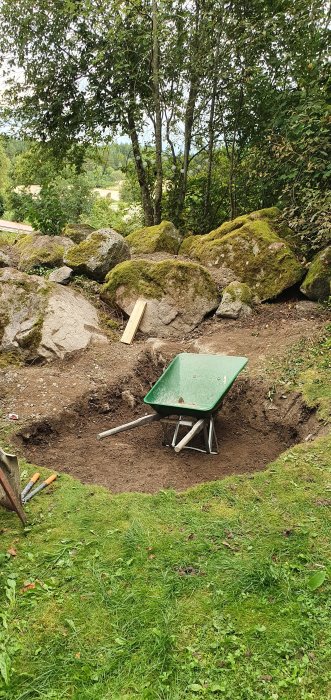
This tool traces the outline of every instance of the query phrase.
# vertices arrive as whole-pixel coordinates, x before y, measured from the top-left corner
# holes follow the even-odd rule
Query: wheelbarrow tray
[[[232,386],[236,378],[248,362],[247,357],[228,356],[208,354],[181,353],[175,357],[158,380],[144,398],[144,402],[152,407],[159,414],[163,416],[176,415],[186,415],[203,417],[211,415],[216,412],[223,399]]]

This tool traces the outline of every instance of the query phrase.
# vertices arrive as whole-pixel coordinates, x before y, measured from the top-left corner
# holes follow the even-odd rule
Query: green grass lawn
[[[264,472],[201,485],[180,495],[168,490],[154,495],[128,494],[113,496],[100,487],[89,487],[62,475],[52,491],[38,497],[27,507],[29,526],[23,530],[14,515],[0,511],[0,697],[9,700],[130,700],[180,700],[217,697],[228,700],[323,700],[331,697],[331,580],[330,550],[331,530],[331,436],[327,436],[287,451]],[[330,330],[316,346],[293,349],[281,367],[271,369],[285,384],[294,383],[302,388],[313,405],[322,398],[321,414],[325,422],[330,414]],[[24,480],[35,468],[23,463]]]

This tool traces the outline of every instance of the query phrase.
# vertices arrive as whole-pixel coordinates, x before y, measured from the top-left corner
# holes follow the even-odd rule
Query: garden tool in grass
[[[56,474],[53,474],[37,486],[35,489],[31,490],[32,486],[36,483],[40,475],[35,473],[32,478],[25,488],[22,492],[22,500],[23,504],[27,503],[30,500],[40,492],[54,481],[56,480],[57,476]],[[24,497],[23,495],[24,492]]]
[[[154,412],[127,423],[99,433],[98,440],[115,434],[157,421],[173,426],[171,438],[165,440],[164,445],[173,447],[175,452],[179,453],[182,449],[191,449],[210,454],[217,454],[218,448],[214,422],[215,417],[222,405],[223,400],[231,388],[236,378],[248,362],[246,357],[229,356],[210,354],[181,353],[175,357],[164,372],[144,398],[144,402],[152,408]],[[199,434],[202,439],[202,446],[198,447],[191,443]]]
[[[26,517],[22,505],[20,491],[20,486],[19,469],[17,457],[6,453],[0,448],[0,506],[16,512],[23,525],[26,523]]]
[[[22,501],[24,501],[26,496],[30,491],[34,485],[38,480],[40,476],[40,472],[39,474],[38,472],[33,475],[28,483],[24,488],[21,493],[21,497]]]

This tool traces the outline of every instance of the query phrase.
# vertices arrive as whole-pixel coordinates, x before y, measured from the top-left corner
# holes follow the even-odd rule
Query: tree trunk
[[[178,189],[177,206],[177,220],[180,221],[180,220],[184,206],[187,186],[189,160],[192,137],[192,129],[194,121],[195,103],[198,90],[195,80],[191,82],[187,104],[185,113],[184,128],[184,142],[183,165]]]
[[[211,182],[212,176],[213,156],[215,132],[214,123],[216,101],[218,82],[218,64],[220,48],[220,42],[221,30],[218,31],[214,65],[214,71],[211,101],[210,113],[208,125],[209,140],[208,145],[208,155],[207,178],[204,205],[204,218],[207,223],[208,221],[208,229],[211,222],[209,221],[210,214],[210,204]]]
[[[231,216],[231,220],[236,218],[237,214],[236,191],[236,168],[237,164],[236,141],[238,130],[238,126],[240,118],[240,115],[243,104],[244,96],[243,87],[241,84],[238,103],[238,107],[236,117],[234,130],[231,150],[230,171],[230,196]]]
[[[155,151],[156,173],[156,181],[154,197],[154,223],[159,224],[161,220],[163,172],[162,171],[162,121],[160,95],[159,72],[159,50],[158,27],[158,11],[157,0],[152,0],[152,24],[153,42],[152,63],[153,85],[153,94],[155,117]]]
[[[129,133],[131,141],[137,176],[140,189],[142,206],[143,208],[145,222],[146,226],[152,226],[154,223],[154,215],[153,204],[149,188],[149,186],[142,158],[136,126],[134,117],[133,110],[129,108],[128,113],[128,121]]]
[[[198,92],[200,65],[198,69],[196,61],[198,60],[197,53],[199,42],[200,14],[200,0],[195,0],[196,12],[194,34],[192,42],[191,63],[191,75],[188,98],[186,106],[184,122],[184,142],[183,165],[180,175],[177,194],[176,220],[180,224],[181,217],[184,206],[186,193],[190,152],[192,137],[192,130],[194,121],[196,100]]]

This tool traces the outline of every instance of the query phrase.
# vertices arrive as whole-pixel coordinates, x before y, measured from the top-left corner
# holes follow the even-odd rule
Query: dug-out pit
[[[177,454],[171,448],[163,446],[164,433],[162,425],[158,422],[97,441],[98,433],[134,419],[148,412],[141,399],[163,370],[147,360],[135,375],[124,379],[121,384],[83,397],[80,402],[56,417],[44,419],[24,427],[15,439],[27,459],[35,464],[68,473],[84,482],[102,485],[114,492],[133,491],[152,493],[167,488],[182,490],[199,483],[216,480],[230,474],[241,474],[261,470],[287,448],[318,432],[319,425],[314,414],[304,403],[299,392],[270,396],[269,386],[261,381],[246,377],[239,378],[226,398],[215,422],[219,448],[219,455],[209,455],[187,450]]]

